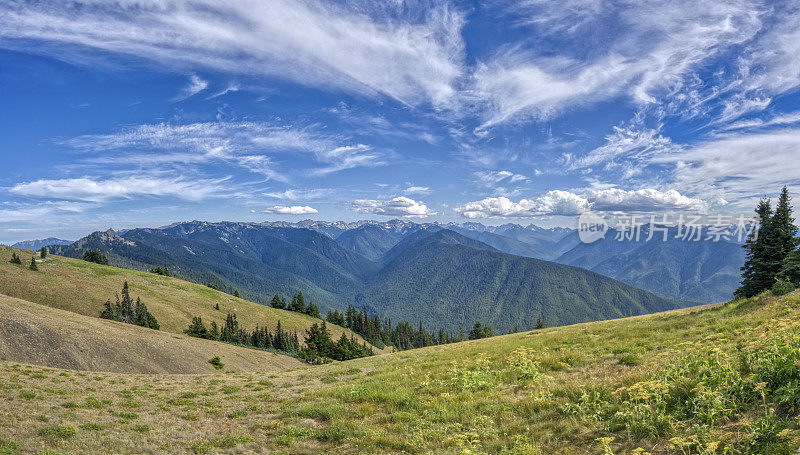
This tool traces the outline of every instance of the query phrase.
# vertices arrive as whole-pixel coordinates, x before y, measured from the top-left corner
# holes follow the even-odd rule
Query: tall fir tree
[[[40,250],[40,257],[41,259],[45,259],[47,256],[47,250],[45,246],[42,246]]]
[[[742,268],[742,279],[740,287],[734,293],[734,297],[753,297],[771,286],[774,280],[769,274],[767,244],[772,241],[771,222],[773,214],[769,199],[761,199],[755,210],[760,225],[759,229],[752,229],[744,245],[746,252],[746,260]]]
[[[32,257],[29,267],[30,270],[34,271],[38,271],[38,267],[36,263],[36,261],[34,257]]]

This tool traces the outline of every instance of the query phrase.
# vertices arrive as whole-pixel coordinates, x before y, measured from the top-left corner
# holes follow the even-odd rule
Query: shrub
[[[220,370],[224,368],[224,363],[222,363],[219,357],[220,356],[213,356],[209,361],[209,362],[215,369]]]
[[[793,291],[795,288],[794,284],[793,284],[787,280],[783,279],[779,279],[773,284],[771,288],[771,292],[776,296],[781,296]]]
[[[39,429],[39,434],[44,437],[54,439],[66,439],[71,438],[75,436],[77,432],[75,428],[71,426],[51,426]]]
[[[105,427],[99,424],[90,422],[90,423],[83,424],[80,428],[84,430],[91,431],[100,431],[105,429]]]

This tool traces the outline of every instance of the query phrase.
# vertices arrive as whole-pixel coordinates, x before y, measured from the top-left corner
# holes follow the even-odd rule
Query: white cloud
[[[418,217],[422,218],[436,214],[438,213],[430,209],[421,201],[416,201],[408,197],[401,196],[388,200],[370,200],[364,199],[352,201],[348,203],[356,212],[390,216],[413,217]]]
[[[455,208],[456,212],[467,218],[527,218],[543,216],[576,216],[588,210],[609,211],[650,212],[668,210],[684,210],[703,211],[709,206],[702,200],[686,197],[674,190],[660,191],[655,189],[625,190],[610,188],[588,191],[583,194],[577,194],[569,191],[553,190],[537,198],[520,200],[515,202],[506,197],[494,197],[468,203]]]
[[[528,116],[549,117],[568,108],[612,99],[621,95],[639,104],[653,103],[665,95],[676,94],[689,87],[702,63],[719,56],[720,52],[753,39],[762,27],[759,4],[747,0],[705,1],[640,0],[623,3],[608,3],[601,0],[571,0],[564,2],[527,1],[517,5],[511,10],[532,28],[530,42],[506,48],[478,67],[474,79],[474,98],[488,103],[483,107],[484,124],[479,130],[516,118]],[[537,52],[549,46],[537,46],[537,39],[552,34],[566,41],[565,50],[556,57]],[[601,47],[586,50],[586,42],[596,42],[597,36],[604,36]],[[689,93],[681,93],[688,101],[693,100]]]
[[[795,128],[749,134],[737,133],[711,139],[686,148],[655,156],[650,159],[652,163],[671,166],[674,177],[674,187],[693,194],[701,194],[708,198],[720,197],[733,202],[740,199],[750,205],[752,199],[775,193],[781,185],[797,185],[800,181],[800,129]]]
[[[328,188],[320,188],[318,189],[313,189],[301,190],[289,189],[282,192],[270,192],[264,193],[265,196],[276,199],[292,201],[314,199],[327,195],[333,192],[333,190]]]
[[[610,188],[611,189],[596,190],[587,192],[586,197],[590,201],[592,210],[604,211],[649,212],[656,211],[675,210],[705,211],[709,205],[701,199],[687,197],[673,189],[662,191],[655,189],[625,190]]]
[[[274,206],[269,208],[262,210],[262,213],[274,214],[291,215],[298,215],[315,214],[319,211],[309,206]]]
[[[514,202],[505,196],[488,198],[478,201],[470,202],[456,208],[455,211],[467,218],[523,218],[547,215],[561,215],[568,216],[577,215],[589,209],[589,203],[585,198],[566,191],[553,190],[540,197],[533,199],[522,199],[518,202]]]
[[[528,179],[525,175],[517,174],[507,170],[502,170],[500,171],[477,171],[474,173],[480,183],[485,186],[492,187],[502,182],[505,183],[511,183],[526,182]]]
[[[411,185],[403,191],[407,194],[414,195],[414,194],[425,195],[430,193],[431,191],[429,187]]]
[[[614,133],[605,137],[606,144],[594,149],[584,156],[573,160],[570,164],[570,169],[578,169],[600,165],[604,165],[608,168],[615,164],[634,169],[643,159],[670,151],[679,147],[668,138],[663,136],[655,129],[630,126],[624,127],[614,126]],[[636,171],[630,170],[628,176]]]
[[[240,84],[236,83],[232,83],[228,85],[223,89],[215,93],[208,97],[208,99],[211,99],[219,97],[227,94],[230,93],[239,91],[241,88]]]
[[[286,180],[284,176],[274,169],[273,156],[284,153],[307,153],[323,166],[311,170],[311,175],[323,175],[360,166],[376,166],[384,163],[379,152],[364,144],[342,145],[347,139],[321,133],[316,126],[298,127],[279,126],[264,122],[201,122],[179,125],[162,123],[139,125],[108,135],[86,135],[69,140],[64,143],[81,150],[101,155],[119,151],[132,152],[124,155],[103,156],[89,159],[94,163],[112,164],[129,163],[141,166],[159,166],[170,163],[185,164],[219,161],[230,162],[271,179]]]
[[[54,215],[72,215],[84,212],[96,206],[96,204],[82,202],[62,201],[45,201],[34,203],[7,203],[0,206],[0,223],[23,221],[39,221],[43,219],[47,219],[51,220]]]
[[[143,176],[133,176],[129,177],[120,177],[103,180],[88,177],[50,180],[46,179],[17,184],[10,189],[11,193],[22,196],[59,200],[97,202],[101,202],[118,199],[128,199],[138,196],[168,196],[191,201],[198,201],[219,194],[221,190],[219,186],[220,180],[194,180],[190,181],[182,178],[171,178]]]
[[[191,74],[189,84],[183,89],[181,94],[175,99],[179,101],[187,99],[206,89],[208,86],[208,81],[204,80],[195,74]]]
[[[330,87],[371,95],[380,93],[411,104],[429,101],[436,105],[444,104],[453,94],[453,82],[460,76],[463,45],[460,33],[464,21],[461,13],[446,4],[430,5],[423,14],[376,4],[336,3],[317,0],[273,0],[269,1],[241,0],[222,2],[207,0],[179,0],[168,2],[153,0],[96,0],[87,5],[51,0],[35,4],[21,3],[6,5],[0,13],[0,34],[4,46],[50,53],[60,58],[86,62],[85,49],[98,49],[114,53],[131,55],[180,68],[199,66],[228,72],[280,77],[307,85]],[[30,45],[31,41],[58,44],[53,46]]]
[[[765,118],[760,118],[741,120],[730,124],[721,129],[729,131],[734,130],[764,128],[772,126],[782,126],[800,123],[800,114],[799,110],[794,112],[784,113]]]

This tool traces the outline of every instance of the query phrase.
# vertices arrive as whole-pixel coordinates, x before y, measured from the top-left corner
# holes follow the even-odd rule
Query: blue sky
[[[0,240],[11,241],[52,235],[74,239],[96,229],[154,226],[182,220],[338,220],[408,218],[427,221],[465,221],[564,224],[583,210],[750,212],[756,198],[774,195],[782,184],[800,190],[800,7],[797,2],[705,1],[502,0],[478,2],[412,1],[157,1],[18,2],[0,1],[0,188]]]

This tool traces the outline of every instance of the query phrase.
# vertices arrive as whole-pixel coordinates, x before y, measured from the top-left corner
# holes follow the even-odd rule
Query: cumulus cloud
[[[576,216],[588,210],[611,211],[648,212],[668,210],[705,210],[709,205],[701,200],[684,196],[674,190],[661,191],[654,189],[626,190],[609,188],[598,190],[591,190],[581,194],[558,190],[552,190],[539,197],[531,199],[521,199],[515,202],[506,197],[494,197],[468,203],[455,208],[456,212],[467,218],[526,218],[544,216]]]
[[[188,180],[181,178],[173,178],[142,176],[130,176],[102,180],[89,177],[61,179],[44,179],[17,184],[10,189],[11,193],[22,196],[59,200],[95,202],[101,202],[118,199],[128,199],[138,196],[168,196],[191,201],[198,201],[221,193],[220,180]]]
[[[366,213],[389,216],[412,217],[418,217],[422,218],[437,214],[437,212],[429,208],[421,201],[416,201],[408,197],[401,196],[386,200],[371,200],[365,199],[355,200],[348,203],[354,210],[360,213]]]
[[[274,206],[269,208],[262,210],[262,213],[274,214],[289,215],[298,215],[315,214],[319,211],[309,206]]]
[[[134,56],[179,68],[200,66],[221,71],[278,77],[313,86],[330,87],[368,95],[383,94],[410,104],[426,102],[442,105],[452,96],[454,80],[460,76],[463,44],[460,34],[464,16],[448,5],[431,2],[423,15],[387,5],[290,0],[253,1],[243,0],[220,2],[209,0],[180,0],[169,2],[153,0],[99,0],[87,5],[52,0],[37,3],[13,2],[0,10],[0,37],[4,39],[3,46],[24,49],[32,42],[49,42],[58,46],[34,46],[38,52],[49,52],[61,58],[83,62],[81,50],[93,49]]]
[[[591,209],[599,211],[625,211],[640,212],[674,210],[684,210],[703,211],[708,208],[708,204],[700,199],[687,197],[672,189],[664,191],[654,189],[624,190],[611,188],[607,189],[590,191],[585,195],[591,204]]]

